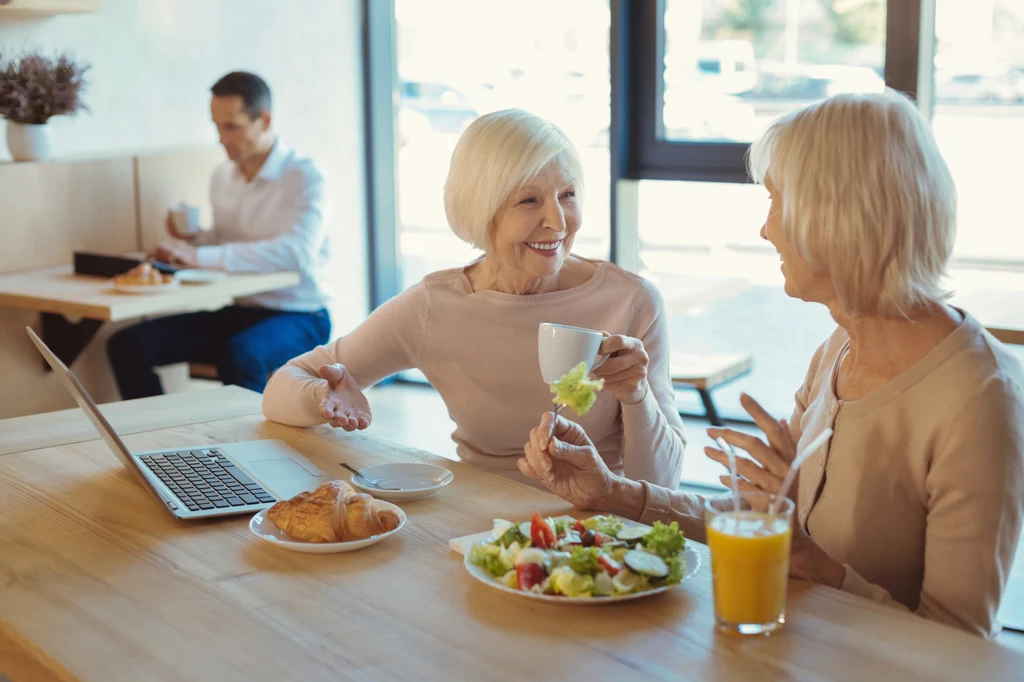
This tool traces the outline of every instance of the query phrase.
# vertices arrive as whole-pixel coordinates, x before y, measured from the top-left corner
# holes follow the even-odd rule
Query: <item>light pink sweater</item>
[[[997,633],[996,615],[1020,535],[1024,510],[1024,377],[1020,363],[968,314],[959,327],[921,360],[876,393],[854,402],[837,399],[834,386],[838,366],[850,340],[840,328],[815,352],[805,382],[796,395],[796,408],[790,422],[794,436],[804,445],[828,426],[835,430],[831,440],[802,466],[799,484],[799,523],[824,550],[847,567],[843,590],[985,636]],[[644,521],[678,519],[689,537],[704,538],[703,499],[648,485]]]
[[[570,290],[536,295],[511,295],[493,291],[474,292],[463,268],[435,272],[379,308],[349,334],[294,359],[273,376],[264,393],[263,412],[268,419],[300,427],[324,423],[317,410],[327,383],[315,375],[320,364],[343,363],[363,388],[397,372],[417,367],[441,395],[457,428],[452,436],[461,460],[525,481],[515,466],[532,429],[552,406],[552,394],[540,375],[537,346],[538,324],[548,322],[598,329],[641,339],[650,357],[648,376],[651,391],[636,405],[621,405],[610,390],[601,392],[593,409],[586,416],[568,415],[584,428],[611,469],[630,478],[675,488],[679,483],[685,440],[669,377],[669,350],[663,302],[652,284],[610,263],[600,262],[591,280]]]

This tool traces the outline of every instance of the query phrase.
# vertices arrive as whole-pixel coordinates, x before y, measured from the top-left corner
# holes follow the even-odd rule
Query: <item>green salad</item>
[[[581,362],[562,377],[552,383],[550,387],[555,396],[551,402],[572,408],[580,416],[587,414],[596,401],[596,393],[604,388],[604,379],[592,380],[588,378],[587,366],[585,362]]]
[[[503,585],[512,589],[576,598],[601,598],[640,592],[680,582],[685,571],[684,538],[676,522],[666,525],[656,521],[653,527],[625,525],[616,517],[600,516],[570,521],[546,519],[536,513],[531,521],[517,524],[501,519],[495,519],[491,538],[472,547],[468,559]]]

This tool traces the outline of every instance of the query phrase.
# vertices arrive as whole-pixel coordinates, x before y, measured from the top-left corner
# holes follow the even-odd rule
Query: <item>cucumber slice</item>
[[[532,522],[528,521],[519,524],[519,531],[525,538],[530,539],[531,535]]]
[[[632,541],[639,540],[647,536],[652,530],[652,528],[645,526],[626,526],[617,533],[617,539],[624,541]]]
[[[663,578],[667,576],[670,571],[664,561],[659,556],[640,550],[632,550],[627,552],[624,558],[624,563],[632,570],[641,574],[656,578]]]

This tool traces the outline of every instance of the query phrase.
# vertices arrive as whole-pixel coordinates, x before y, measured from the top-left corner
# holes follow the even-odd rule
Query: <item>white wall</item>
[[[50,137],[57,155],[101,155],[112,151],[156,149],[216,142],[215,132],[209,121],[209,87],[222,74],[238,68],[258,72],[268,81],[274,93],[274,126],[289,144],[317,160],[330,179],[333,209],[330,228],[335,261],[332,275],[339,298],[333,307],[335,334],[347,331],[365,316],[367,309],[362,73],[360,35],[361,13],[359,0],[103,0],[102,12],[40,19],[15,18],[0,14],[0,53],[38,47],[48,51],[68,50],[92,65],[84,98],[91,112],[54,122]],[[0,142],[0,159],[8,159],[6,145]]]

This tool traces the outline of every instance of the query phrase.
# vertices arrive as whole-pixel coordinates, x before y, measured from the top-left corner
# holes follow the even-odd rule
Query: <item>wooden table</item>
[[[292,272],[229,275],[219,281],[202,285],[183,285],[172,290],[154,294],[129,294],[118,292],[110,287],[108,278],[74,275],[70,265],[62,265],[0,275],[0,306],[33,310],[76,318],[86,318],[105,321],[117,321],[186,310],[214,309],[228,304],[235,298],[298,285],[300,279],[298,273]]]
[[[40,335],[55,354],[69,366],[89,342],[104,322],[125,320],[172,313],[219,309],[230,304],[236,298],[294,286],[301,280],[297,272],[245,274],[229,274],[219,281],[198,285],[183,284],[171,290],[149,294],[133,294],[120,292],[110,287],[109,278],[75,275],[71,265],[60,265],[4,274],[0,274],[0,306],[41,312]]]
[[[970,313],[994,336],[1001,341],[1008,344],[1024,345],[1024,292],[1020,291],[981,289],[953,299],[953,304]]]
[[[603,606],[554,606],[508,596],[471,580],[447,545],[450,538],[489,528],[493,516],[524,520],[534,514],[572,513],[565,503],[543,491],[364,434],[348,434],[325,427],[303,430],[269,423],[254,415],[133,433],[124,438],[131,449],[200,445],[241,439],[282,438],[329,472],[342,460],[358,466],[395,460],[436,462],[455,470],[455,481],[434,498],[402,504],[410,520],[396,537],[352,554],[314,555],[292,553],[260,543],[247,532],[247,518],[188,523],[175,521],[123,469],[101,441],[83,441],[0,456],[0,668],[14,680],[158,681],[163,680],[564,680],[907,680],[1020,679],[1024,656],[974,636],[819,585],[791,582],[786,631],[769,639],[740,639],[714,634],[710,572],[706,563],[694,580],[664,594],[623,604]],[[215,390],[192,393],[197,405],[221,405],[244,398]],[[693,543],[696,550],[707,558],[706,546]]]
[[[123,435],[254,414],[259,414],[261,407],[261,395],[235,385],[213,389],[218,400],[198,397],[195,392],[188,391],[100,405],[102,412],[118,433]],[[77,408],[0,420],[0,456],[18,452],[94,440],[98,437],[95,428],[81,409]]]

